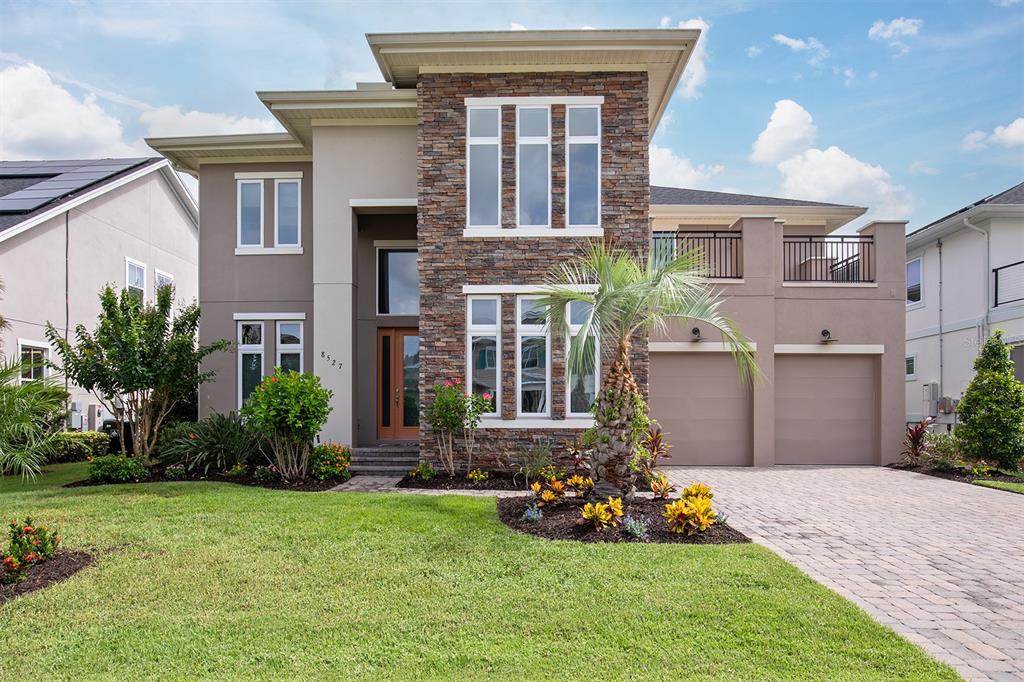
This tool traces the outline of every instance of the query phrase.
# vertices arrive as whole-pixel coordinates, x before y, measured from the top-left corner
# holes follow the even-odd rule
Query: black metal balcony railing
[[[993,269],[994,289],[994,307],[1011,303],[1024,301],[1024,260]]]
[[[652,252],[657,266],[671,261],[679,254],[694,250],[699,251],[703,257],[707,277],[721,279],[742,279],[742,233],[712,231],[690,232],[676,232],[657,232],[653,234]]]
[[[784,281],[795,282],[870,283],[875,281],[874,236],[798,236],[788,235],[783,237],[783,257]]]

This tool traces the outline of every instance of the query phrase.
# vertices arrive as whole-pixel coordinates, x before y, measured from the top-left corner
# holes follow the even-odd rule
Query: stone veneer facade
[[[606,239],[612,239],[618,247],[646,256],[649,246],[648,100],[646,71],[598,73],[423,74],[419,79],[417,146],[419,284],[420,388],[422,403],[432,399],[434,383],[466,374],[466,297],[462,292],[463,285],[540,285],[553,266],[578,254],[587,241],[578,237],[463,237],[466,220],[466,97],[567,96],[604,96],[601,112],[601,221]],[[550,441],[559,457],[566,441],[580,434],[579,428],[480,428],[474,464],[497,468],[515,458],[519,449]],[[515,295],[501,294],[501,419],[516,419]],[[552,224],[555,229],[565,226],[565,105],[554,104],[551,119]],[[515,228],[515,106],[502,106],[502,228]],[[566,397],[564,339],[551,338],[551,421],[564,420]],[[631,362],[638,382],[646,393],[648,373],[647,341],[638,338]],[[423,458],[436,458],[437,445],[429,428],[421,417],[420,444]],[[609,366],[605,356],[602,372]]]

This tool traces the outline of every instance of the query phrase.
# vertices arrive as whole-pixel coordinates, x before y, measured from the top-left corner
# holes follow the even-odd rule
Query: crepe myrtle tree
[[[666,262],[645,260],[601,240],[591,241],[579,257],[557,266],[549,275],[540,304],[545,308],[546,323],[552,332],[568,336],[568,305],[575,300],[589,304],[587,315],[569,347],[568,366],[575,374],[589,371],[594,360],[594,338],[614,353],[609,371],[604,374],[592,409],[595,419],[592,475],[597,496],[620,495],[629,500],[634,492],[636,476],[628,464],[651,424],[646,403],[632,373],[630,357],[635,340],[646,338],[654,331],[665,329],[669,318],[686,318],[715,327],[738,364],[740,379],[748,383],[759,374],[750,342],[719,309],[723,300],[707,284],[703,255],[698,249],[685,252]]]
[[[229,342],[224,340],[204,345],[196,342],[201,309],[194,303],[172,313],[173,286],[167,285],[159,287],[154,304],[143,304],[126,289],[117,294],[109,284],[100,293],[101,312],[95,330],[90,332],[81,324],[76,327],[74,343],[66,341],[51,324],[47,324],[47,338],[56,350],[62,370],[71,382],[91,392],[104,407],[118,418],[122,449],[125,443],[122,420],[131,423],[134,451],[147,466],[158,439],[161,426],[179,402],[189,400],[201,384],[214,379],[214,372],[200,372],[200,364],[205,357],[229,347]]]

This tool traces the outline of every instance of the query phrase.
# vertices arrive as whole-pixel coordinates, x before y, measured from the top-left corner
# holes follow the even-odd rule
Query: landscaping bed
[[[971,484],[978,482],[994,481],[998,482],[1024,484],[1024,476],[1015,475],[1000,471],[992,471],[984,475],[975,474],[963,469],[948,470],[922,466],[912,466],[904,464],[894,464],[889,467],[903,471],[908,471],[945,479]]]
[[[514,476],[513,474],[489,472],[487,480],[475,481],[468,479],[465,475],[449,476],[445,474],[438,474],[429,479],[425,480],[419,477],[406,475],[397,483],[397,487],[404,488],[442,490],[519,490],[526,491],[528,487],[525,477],[521,474]]]
[[[703,532],[691,535],[669,531],[668,523],[661,515],[665,507],[665,500],[636,497],[625,513],[632,518],[644,517],[649,523],[647,539],[643,540],[627,534],[621,524],[597,532],[591,524],[579,525],[584,499],[567,499],[556,505],[543,507],[543,518],[537,521],[525,521],[522,514],[536,501],[533,496],[497,499],[498,517],[509,527],[520,532],[554,540],[573,540],[583,542],[633,542],[699,544],[734,544],[751,542],[745,535],[724,523],[716,523]]]
[[[24,579],[19,582],[5,583],[6,572],[4,568],[0,567],[0,604],[12,599],[18,596],[42,589],[50,585],[67,579],[93,563],[93,557],[85,552],[60,550],[50,560],[31,566],[26,570]]]
[[[220,474],[211,474],[203,476],[191,476],[184,478],[168,478],[161,472],[151,472],[149,476],[116,483],[88,479],[80,480],[65,484],[67,488],[111,485],[122,483],[166,483],[189,482],[220,482],[278,490],[285,490],[301,492],[320,492],[328,490],[337,486],[349,479],[329,479],[325,480],[309,479],[291,482],[286,482],[282,480],[268,480],[256,477],[251,474],[246,474],[231,476]]]

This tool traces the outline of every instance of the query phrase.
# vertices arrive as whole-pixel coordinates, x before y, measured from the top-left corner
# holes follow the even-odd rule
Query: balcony
[[[742,234],[738,232],[726,232],[710,231],[688,232],[655,232],[653,236],[652,251],[656,264],[661,265],[688,251],[699,251],[703,259],[706,277],[713,279],[741,279],[743,275],[742,264]]]
[[[1019,261],[1015,263],[993,269],[994,289],[994,307],[1024,301],[1024,261]]]
[[[875,244],[873,235],[843,236],[807,236],[783,235],[783,280],[787,282],[808,283],[840,283],[863,284],[876,282]]]

